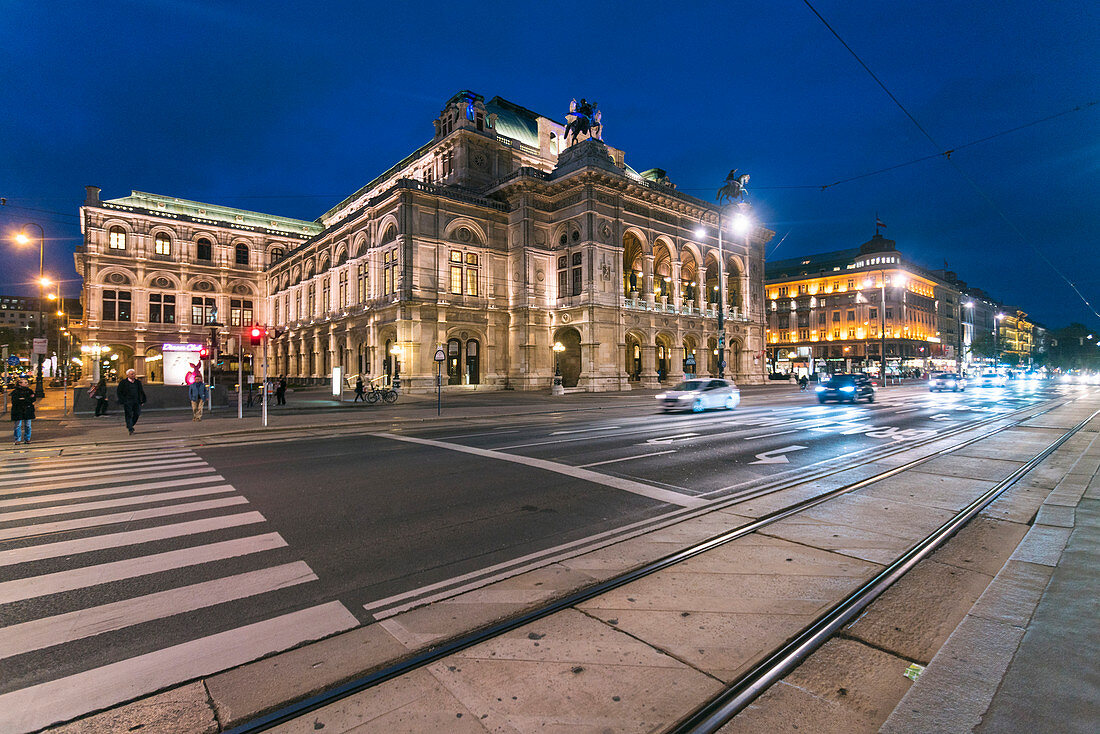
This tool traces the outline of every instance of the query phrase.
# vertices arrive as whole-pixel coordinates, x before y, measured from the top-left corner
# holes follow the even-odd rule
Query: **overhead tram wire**
[[[1084,296],[1073,282],[1030,240],[979,185],[961,169],[957,162],[953,160],[949,154],[939,153],[935,155],[945,155],[948,162],[987,203],[997,214],[1016,234],[1026,244],[1060,277],[1061,277],[1099,321],[1100,314]],[[898,107],[938,151],[944,149],[874,73],[870,68],[813,6],[808,0],[802,1],[835,37],[841,43]],[[1084,106],[1092,106],[1096,102],[1092,102]]]

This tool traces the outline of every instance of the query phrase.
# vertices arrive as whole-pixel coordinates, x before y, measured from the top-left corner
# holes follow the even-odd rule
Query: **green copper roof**
[[[313,235],[322,231],[323,227],[319,223],[222,206],[136,191],[132,191],[130,196],[104,201],[105,204],[128,207],[133,207],[179,215],[212,222],[282,231],[298,235]]]
[[[486,111],[490,114],[497,114],[495,129],[497,133],[535,148],[539,148],[537,114],[527,109],[496,96],[486,104]]]

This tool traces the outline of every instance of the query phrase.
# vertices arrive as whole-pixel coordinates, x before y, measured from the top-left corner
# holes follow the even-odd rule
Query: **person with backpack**
[[[200,375],[196,375],[195,379],[189,387],[188,392],[193,414],[193,422],[201,422],[203,411],[207,397],[208,389]]]
[[[17,385],[11,392],[11,419],[14,423],[14,445],[25,444],[30,444],[32,425],[35,414],[34,403],[36,398],[33,390],[29,388],[29,384],[27,378],[21,378],[17,381]]]

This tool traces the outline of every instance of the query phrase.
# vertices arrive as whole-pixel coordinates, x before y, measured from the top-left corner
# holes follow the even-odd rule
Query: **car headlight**
[[[683,401],[691,400],[693,396],[689,394],[684,394],[686,395],[682,395],[678,396],[678,400]]]
[[[822,392],[826,390],[827,388],[821,385],[819,385],[814,388],[818,392]]]
[[[853,386],[843,386],[839,389],[844,392],[853,392],[855,391],[855,387]]]
[[[663,400],[667,397],[665,393],[660,393],[655,396],[655,399],[659,400]]]

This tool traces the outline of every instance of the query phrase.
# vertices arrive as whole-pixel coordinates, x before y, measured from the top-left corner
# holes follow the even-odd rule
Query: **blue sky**
[[[308,219],[316,217],[431,137],[432,121],[448,98],[461,88],[502,97],[561,120],[572,97],[595,99],[603,110],[604,136],[638,170],[661,166],[683,190],[710,200],[731,167],[750,173],[749,198],[761,223],[778,233],[770,248],[775,259],[856,246],[873,235],[876,212],[906,255],[932,269],[947,264],[964,279],[1054,328],[1075,320],[1100,327],[1100,321],[1069,284],[1100,309],[1100,200],[1100,95],[1100,12],[1095,2],[997,3],[811,0],[813,6],[918,122],[919,129],[809,8],[799,0],[752,3],[434,3],[184,1],[1,2],[0,174],[0,293],[30,293],[38,255],[15,248],[8,235],[29,220],[47,230],[47,271],[73,280],[72,250],[80,241],[77,213],[86,183],[100,186],[108,199],[134,189]]]

